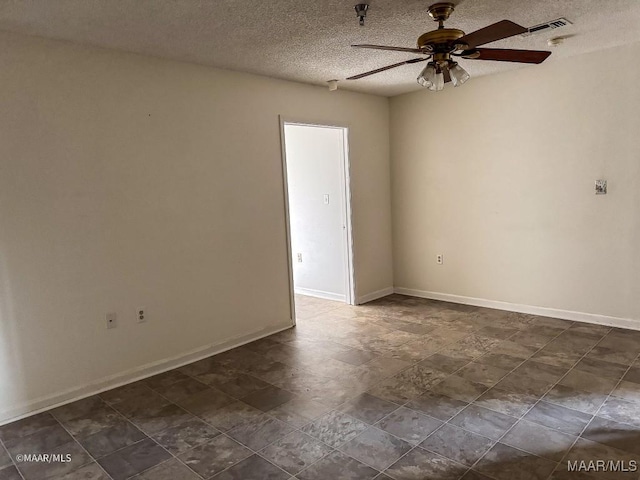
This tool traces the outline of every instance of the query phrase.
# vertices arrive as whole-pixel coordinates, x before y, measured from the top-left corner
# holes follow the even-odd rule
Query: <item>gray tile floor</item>
[[[65,479],[216,480],[336,480],[381,479],[495,480],[640,479],[640,473],[620,471],[640,458],[640,333],[515,313],[453,305],[394,295],[357,308],[304,296],[297,299],[298,327],[169,372],[0,427],[0,480]],[[17,455],[25,453],[71,454],[71,462],[20,462]],[[611,461],[618,471],[594,472],[597,460]],[[585,461],[582,472],[567,472],[567,461]]]

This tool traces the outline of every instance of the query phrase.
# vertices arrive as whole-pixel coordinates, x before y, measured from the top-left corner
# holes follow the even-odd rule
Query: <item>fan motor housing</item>
[[[458,29],[442,28],[429,32],[425,33],[418,38],[417,43],[417,48],[421,49],[426,47],[430,47],[429,49],[433,51],[443,51],[450,52],[459,48],[459,43],[455,42],[466,34],[463,31]]]

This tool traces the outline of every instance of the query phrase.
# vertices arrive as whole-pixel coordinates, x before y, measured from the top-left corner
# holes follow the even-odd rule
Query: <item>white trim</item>
[[[324,299],[337,301],[344,302],[346,301],[346,295],[340,294],[318,290],[297,287],[296,286],[294,290],[296,294],[297,294],[315,297]]]
[[[146,365],[103,378],[97,381],[33,400],[0,412],[0,426],[57,407],[124,385],[156,375],[226,351],[282,331],[292,328],[291,323],[284,326],[273,326],[261,329],[246,335],[237,336],[226,341],[210,345],[176,356],[150,363]]]
[[[388,287],[386,288],[372,292],[368,294],[358,297],[357,304],[360,305],[382,298],[389,295],[393,294],[395,291],[393,287]]]
[[[511,303],[435,292],[424,291],[399,287],[395,287],[394,292],[399,294],[453,303],[477,306],[495,309],[555,318],[581,322],[615,327],[636,330],[640,330],[640,320],[594,314],[543,307]]]

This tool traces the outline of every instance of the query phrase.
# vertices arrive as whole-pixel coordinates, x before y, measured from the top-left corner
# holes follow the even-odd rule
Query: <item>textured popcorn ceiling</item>
[[[191,62],[321,85],[329,79],[339,79],[413,57],[403,53],[353,49],[348,46],[353,43],[371,43],[413,47],[418,36],[436,26],[427,15],[428,0],[372,0],[365,27],[359,27],[353,7],[356,1],[334,0],[260,0],[252,2],[244,0],[0,0],[0,29]],[[575,23],[571,26],[526,38],[517,37],[488,45],[502,48],[549,49],[545,43],[553,35],[574,35],[561,46],[551,49],[554,53],[548,61],[560,61],[565,57],[640,41],[640,0],[460,0],[447,26],[469,32],[506,18],[527,27],[563,16]],[[422,66],[408,65],[358,81],[340,81],[340,88],[367,92],[390,96],[420,89],[415,80]],[[537,68],[510,64],[467,60],[460,63],[474,76],[496,73],[511,68]],[[596,71],[591,81],[598,82]]]

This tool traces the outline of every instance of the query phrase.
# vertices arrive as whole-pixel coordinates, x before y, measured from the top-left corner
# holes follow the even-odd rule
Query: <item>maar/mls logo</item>
[[[570,472],[634,472],[638,471],[637,461],[635,460],[626,461],[618,460],[617,461],[611,460],[591,460],[587,461],[581,460],[567,461],[567,470]]]
[[[18,463],[70,463],[72,460],[72,454],[44,454],[17,454],[15,458]]]

